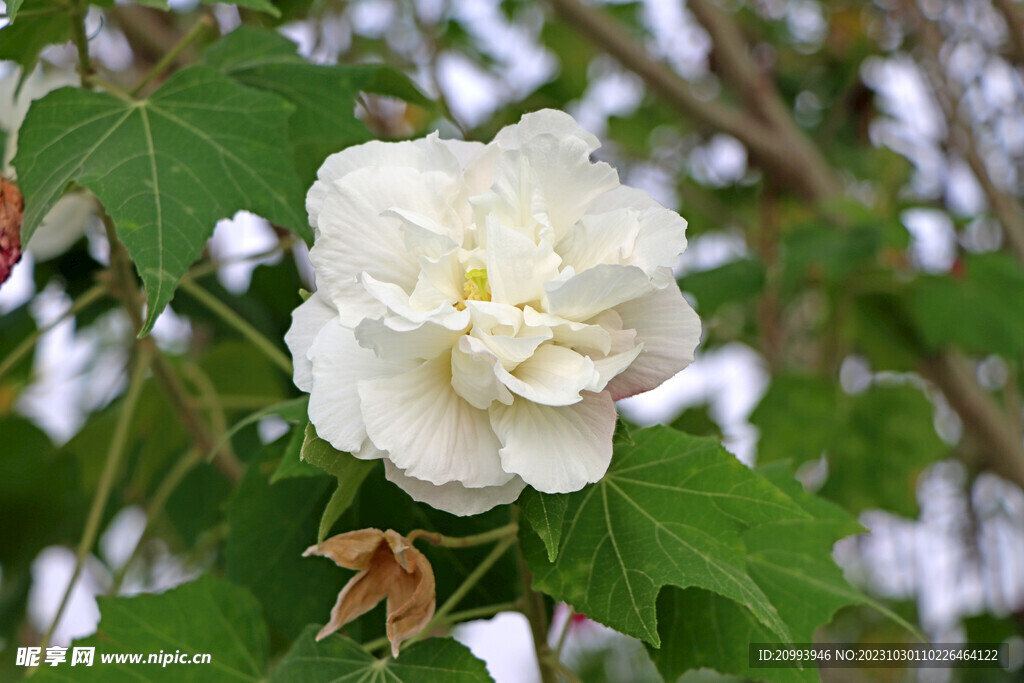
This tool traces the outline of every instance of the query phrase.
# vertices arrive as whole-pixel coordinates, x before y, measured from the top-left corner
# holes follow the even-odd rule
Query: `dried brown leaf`
[[[21,259],[21,247],[20,234],[24,209],[24,202],[18,187],[0,175],[0,285],[8,279],[16,263]]]
[[[329,621],[317,635],[317,640],[324,638],[371,609],[382,600],[387,598],[387,615],[386,632],[391,645],[393,656],[397,657],[401,643],[422,631],[433,615],[436,603],[434,574],[428,560],[406,539],[392,530],[382,531],[370,528],[337,535],[307,549],[303,556],[316,555],[330,558],[339,566],[359,571],[340,592]]]

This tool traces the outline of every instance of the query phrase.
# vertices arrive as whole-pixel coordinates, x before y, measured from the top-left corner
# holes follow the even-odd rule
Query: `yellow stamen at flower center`
[[[491,301],[491,296],[486,269],[471,269],[466,272],[464,286],[463,285],[465,299],[479,301]]]

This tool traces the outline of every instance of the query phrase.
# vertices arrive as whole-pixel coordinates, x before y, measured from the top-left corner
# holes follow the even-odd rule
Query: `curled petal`
[[[514,476],[502,485],[471,488],[454,481],[439,486],[407,475],[389,460],[385,460],[385,474],[388,480],[393,482],[415,500],[429,505],[437,509],[459,516],[475,515],[486,511],[497,505],[511,503],[518,499],[526,484],[520,477]]]
[[[653,389],[689,365],[694,360],[694,353],[701,337],[701,324],[697,315],[674,284],[617,307],[624,327],[637,330],[637,343],[643,344],[643,350],[629,368],[611,380],[608,386],[614,401]]]
[[[527,400],[518,399],[510,406],[496,404],[489,410],[492,424],[502,444],[500,454],[503,468],[516,473],[537,490],[548,493],[565,493],[579,490],[588,483],[598,481],[606,472],[612,456],[612,440],[616,419],[615,406],[606,390],[598,394],[585,393],[582,401],[574,405],[557,407],[540,405]]]

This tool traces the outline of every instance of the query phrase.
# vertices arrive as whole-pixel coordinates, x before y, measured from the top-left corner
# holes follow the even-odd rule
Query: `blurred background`
[[[605,142],[596,155],[689,221],[689,247],[677,266],[678,281],[705,323],[696,363],[657,390],[619,403],[622,416],[636,424],[669,423],[691,433],[717,435],[746,464],[792,460],[804,485],[856,513],[868,533],[841,541],[834,553],[851,582],[887,602],[934,641],[1011,642],[1011,671],[984,680],[1021,680],[1024,657],[1024,370],[1024,4],[1008,0],[886,0],[870,2],[804,0],[587,2],[576,0],[276,0],[281,19],[228,6],[171,0],[171,15],[128,3],[89,9],[90,49],[112,81],[136,82],[186,31],[199,11],[212,12],[223,34],[245,22],[275,27],[315,63],[383,62],[404,71],[439,107],[434,111],[367,93],[358,106],[359,116],[377,137],[399,139],[429,133],[485,141],[526,112],[550,106],[567,111]],[[102,436],[127,380],[124,369],[129,320],[116,306],[78,306],[108,254],[91,199],[70,194],[38,232],[0,294],[0,364],[32,335],[41,334],[36,351],[0,368],[0,429],[45,453],[76,453],[89,479],[90,444]],[[53,470],[26,476],[14,471],[0,473],[0,657],[28,632],[46,630],[76,559],[59,521],[81,504]],[[168,531],[141,539],[154,472],[136,463],[54,636],[57,644],[94,631],[98,613],[93,596],[117,582],[122,593],[159,589],[185,581],[210,563],[211,530],[178,530],[169,505]],[[304,249],[256,216],[241,214],[219,225],[207,253],[219,264],[215,292],[273,338],[281,339],[295,288],[313,285]],[[181,293],[153,331],[160,346],[192,369],[200,408],[223,420],[271,404],[288,393],[244,348],[209,348],[223,325]],[[29,76],[20,70],[35,62],[1,33],[0,138],[8,172],[19,124],[32,99],[76,80],[71,45],[38,46],[39,65]],[[575,616],[567,628],[567,649],[584,681],[654,678],[639,645]],[[500,681],[532,681],[536,675],[528,629],[520,615],[506,614],[459,632]],[[874,610],[846,609],[818,637],[827,641],[902,641],[911,635]],[[829,670],[825,681],[888,680],[877,671]],[[267,418],[252,438],[271,441],[286,430],[281,420]],[[148,408],[155,433],[172,440],[155,397]],[[923,670],[913,680],[957,680],[949,670]],[[207,380],[218,388],[217,411],[201,402]],[[201,59],[201,44],[180,55],[181,64]],[[145,441],[133,444],[133,462],[145,463]],[[702,670],[686,680],[718,680]],[[213,502],[226,495],[209,482]]]

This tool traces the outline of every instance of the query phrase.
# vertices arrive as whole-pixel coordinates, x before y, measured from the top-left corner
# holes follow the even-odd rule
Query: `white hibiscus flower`
[[[319,290],[296,310],[286,340],[295,358],[295,384],[310,394],[309,415],[320,437],[362,459],[384,458],[387,477],[419,501],[456,514],[475,514],[516,499],[526,484],[547,493],[573,492],[603,477],[611,460],[616,400],[651,389],[690,364],[700,335],[700,321],[682,296],[669,269],[686,245],[684,220],[639,190],[622,185],[610,165],[589,161],[600,142],[565,113],[547,110],[524,116],[519,124],[504,128],[489,145],[430,138],[400,143],[369,142],[327,158],[306,203],[316,239],[310,254]]]

